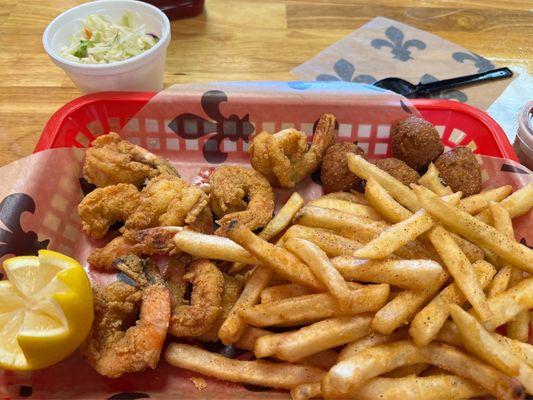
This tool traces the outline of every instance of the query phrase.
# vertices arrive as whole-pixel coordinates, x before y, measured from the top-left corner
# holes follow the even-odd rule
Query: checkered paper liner
[[[86,144],[112,127],[124,126],[120,133],[123,137],[173,161],[184,178],[193,181],[202,170],[215,168],[220,162],[248,165],[248,147],[250,135],[265,130],[272,132],[289,127],[301,129],[311,136],[314,124],[323,112],[333,113],[339,119],[339,140],[358,141],[372,159],[390,155],[389,136],[390,126],[396,120],[418,113],[406,100],[396,95],[362,87],[355,91],[344,86],[295,83],[279,84],[231,84],[185,85],[172,88],[157,95],[135,116],[127,121],[93,121],[85,127],[91,132],[89,139],[86,132],[79,134],[78,142],[85,140]],[[0,216],[3,230],[11,230],[19,243],[24,240],[25,246],[3,246],[8,250],[16,249],[26,255],[44,247],[63,252],[84,263],[92,248],[103,246],[105,240],[91,241],[83,234],[76,208],[83,195],[79,181],[84,157],[84,149],[66,148],[43,151],[0,168],[3,184],[0,188]],[[216,399],[280,399],[289,397],[286,392],[229,383],[208,378],[208,387],[202,391],[196,389],[189,378],[200,375],[171,367],[163,359],[157,369],[129,375],[113,380],[99,376],[76,354],[51,368],[25,373],[0,371],[0,399],[30,397],[42,399],[81,398],[137,399],[142,398]],[[533,181],[531,173],[513,161],[481,156],[485,187],[512,184],[515,189]],[[476,147],[465,132],[444,126],[436,126],[448,148],[460,144]],[[531,229],[532,213],[515,220],[517,237],[531,243],[533,236]],[[321,186],[308,178],[294,189],[308,199],[317,198],[322,192]],[[115,280],[115,276],[96,273],[87,268],[93,281],[102,284]],[[281,205],[292,191],[276,190],[276,202]],[[251,354],[242,354],[241,358],[249,358]]]

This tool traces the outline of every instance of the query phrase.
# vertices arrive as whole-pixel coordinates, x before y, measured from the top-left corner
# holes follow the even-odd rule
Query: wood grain
[[[501,65],[519,65],[533,72],[533,41],[527,40],[533,30],[533,0],[377,0],[369,1],[329,0],[206,0],[206,12],[196,18],[172,22],[172,41],[168,50],[165,80],[167,86],[177,83],[234,80],[293,80],[290,70],[376,16],[385,16],[436,34],[484,56]],[[0,0],[0,128],[0,166],[31,153],[45,124],[53,112],[67,102],[81,95],[62,71],[50,61],[42,48],[41,37],[46,25],[59,13],[84,1],[78,0]]]

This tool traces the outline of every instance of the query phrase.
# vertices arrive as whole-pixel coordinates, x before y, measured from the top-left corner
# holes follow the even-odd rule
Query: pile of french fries
[[[348,158],[350,170],[366,181],[365,193],[333,193],[307,203],[295,192],[267,226],[257,235],[235,220],[227,228],[227,237],[205,235],[187,230],[180,230],[174,238],[177,248],[194,256],[232,262],[230,273],[241,274],[246,271],[244,289],[219,331],[219,338],[225,344],[252,351],[259,360],[247,361],[230,359],[188,344],[174,343],[167,348],[166,359],[170,364],[221,379],[290,390],[293,399],[464,399],[481,396],[493,396],[499,399],[524,399],[526,392],[533,395],[533,346],[528,343],[533,297],[533,251],[515,240],[512,219],[528,212],[533,205],[533,183],[512,193],[511,185],[494,188],[466,198],[444,186],[433,164],[416,185],[406,186],[362,157],[351,154]],[[507,337],[494,331],[506,323]],[[283,333],[270,332],[268,327],[286,327]]]

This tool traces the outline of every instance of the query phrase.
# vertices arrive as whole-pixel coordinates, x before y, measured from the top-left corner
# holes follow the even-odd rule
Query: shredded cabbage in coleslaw
[[[116,23],[109,16],[91,14],[85,19],[81,19],[83,29],[71,38],[71,44],[63,48],[60,53],[62,57],[72,61],[87,64],[100,64],[118,62],[135,56],[153,47],[160,40],[156,35],[145,32],[145,26],[139,22],[139,17],[127,11],[123,16],[120,22]]]

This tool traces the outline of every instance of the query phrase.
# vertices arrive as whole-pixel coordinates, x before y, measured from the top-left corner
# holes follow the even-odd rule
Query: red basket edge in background
[[[58,137],[61,133],[61,129],[66,120],[68,120],[74,112],[82,108],[89,107],[95,103],[110,102],[126,102],[130,104],[134,104],[138,107],[133,107],[129,114],[122,117],[133,117],[157,92],[100,92],[81,96],[65,104],[54,113],[47,122],[34,149],[34,153],[52,148],[61,147],[56,145]],[[138,108],[133,112],[133,108]]]
[[[126,119],[132,117],[157,93],[153,92],[101,92],[82,96],[64,105],[53,114],[45,126],[33,153],[52,148],[63,147],[61,138],[63,126],[72,118],[74,113],[83,108],[88,108],[97,103],[120,105],[122,114],[118,117]],[[411,103],[415,106],[425,119],[433,123],[432,117],[436,117],[436,113],[451,112],[460,114],[478,124],[478,129],[481,124],[485,130],[489,131],[497,146],[500,157],[519,162],[514,150],[502,128],[486,113],[472,106],[454,101],[441,99],[410,99]],[[477,128],[472,125],[472,129]]]

